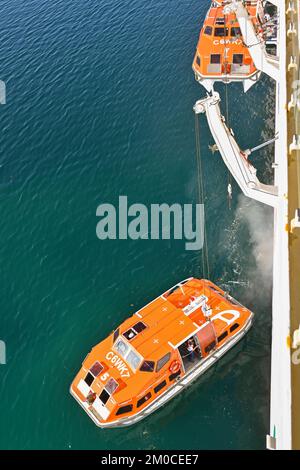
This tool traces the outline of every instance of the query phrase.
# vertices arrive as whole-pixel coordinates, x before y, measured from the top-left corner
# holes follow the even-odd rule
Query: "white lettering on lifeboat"
[[[240,312],[236,310],[226,310],[214,315],[211,319],[211,320],[215,320],[219,319],[224,322],[228,325],[230,325],[240,317]],[[226,315],[228,314],[232,316],[231,318],[228,318],[223,315],[227,314]]]
[[[117,355],[111,351],[107,353],[106,358],[108,360],[120,371],[120,374],[122,378],[129,378],[130,376],[129,370],[127,366],[121,358]]]
[[[215,39],[213,42],[214,45],[222,45],[229,44],[242,45],[243,43],[241,39],[232,40],[230,39]]]

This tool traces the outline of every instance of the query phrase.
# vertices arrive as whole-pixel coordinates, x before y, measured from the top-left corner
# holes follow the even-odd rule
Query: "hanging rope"
[[[202,166],[201,153],[200,138],[200,134],[198,114],[195,113],[195,135],[196,153],[197,175],[197,181],[198,203],[204,205],[205,198],[204,191],[203,177]],[[209,257],[208,252],[207,234],[206,229],[206,224],[204,220],[204,245],[202,251],[202,277],[209,279],[210,277]]]
[[[226,39],[224,42],[224,48],[225,70],[225,105],[226,119],[226,123],[229,129],[230,129],[229,115],[229,109],[228,88],[227,78],[228,68],[228,60],[226,48]],[[231,209],[232,193],[232,177],[231,173],[228,169],[227,172],[227,187],[228,207],[230,211]],[[227,36],[227,17],[224,13],[224,38],[228,37]]]
[[[228,169],[227,172],[227,188],[228,206],[229,210],[231,210],[232,192],[232,176],[230,171]],[[225,97],[226,117],[226,123],[229,129],[230,129],[229,115],[229,108],[228,89],[228,85],[226,82],[225,87]]]

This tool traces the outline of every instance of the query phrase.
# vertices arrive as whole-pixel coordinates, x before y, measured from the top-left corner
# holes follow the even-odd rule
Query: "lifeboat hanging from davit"
[[[83,362],[82,367],[71,385],[70,392],[97,426],[104,428],[128,426],[141,420],[162,406],[183,390],[194,380],[200,376],[243,337],[252,325],[253,313],[239,303],[210,281],[190,278],[179,283],[138,311],[119,326],[111,335],[95,346]]]
[[[204,24],[201,30],[193,63],[193,68],[196,80],[200,83],[210,92],[212,91],[214,82],[221,81],[225,83],[236,82],[243,82],[244,90],[248,91],[250,87],[259,80],[261,73],[255,66],[248,47],[244,42],[240,27],[235,13],[226,8],[230,2],[225,0],[221,1],[213,1],[205,19]],[[263,18],[263,12],[261,0],[245,2],[249,15],[257,29],[258,29]]]

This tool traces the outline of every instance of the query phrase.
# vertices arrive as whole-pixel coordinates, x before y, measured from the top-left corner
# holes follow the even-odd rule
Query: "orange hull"
[[[113,333],[95,347],[86,358],[70,389],[71,393],[97,425],[101,427],[110,427],[130,425],[140,420],[164,404],[183,389],[185,385],[199,376],[241,338],[252,325],[253,314],[209,281],[191,278],[177,285],[147,305],[121,324]]]

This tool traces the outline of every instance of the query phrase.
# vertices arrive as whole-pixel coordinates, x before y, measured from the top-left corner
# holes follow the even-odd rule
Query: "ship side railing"
[[[290,289],[290,336],[291,358],[291,410],[292,432],[292,449],[300,449],[300,402],[299,398],[300,394],[300,301],[299,296],[300,274],[300,61],[299,57],[300,43],[300,8],[298,0],[287,0],[286,5],[287,57],[286,65],[287,85],[287,116],[288,138],[287,146],[288,162],[288,201],[289,235]]]

